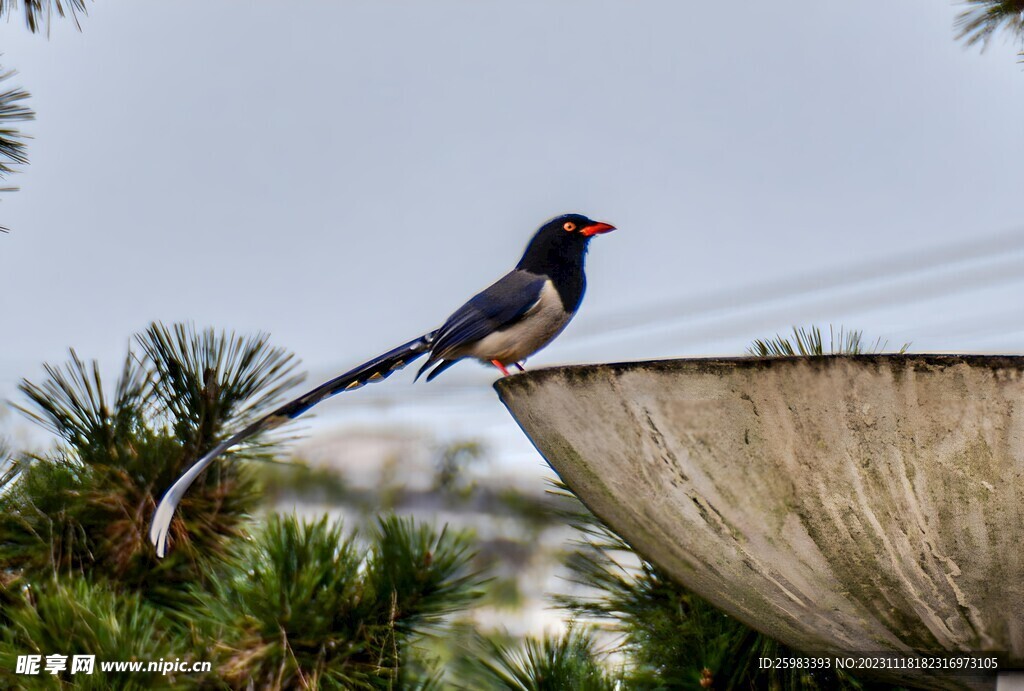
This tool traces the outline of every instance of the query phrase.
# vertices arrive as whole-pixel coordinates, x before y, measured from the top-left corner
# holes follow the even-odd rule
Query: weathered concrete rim
[[[655,371],[668,371],[711,372],[738,369],[767,369],[800,365],[825,366],[838,361],[861,363],[865,365],[902,364],[919,369],[941,369],[962,364],[994,370],[1009,369],[1024,371],[1024,355],[988,354],[947,354],[881,353],[850,355],[833,354],[805,356],[801,355],[763,357],[757,356],[695,357],[668,358],[604,363],[589,363],[546,367],[513,374],[496,380],[493,386],[500,396],[505,392],[543,382],[555,376],[585,377],[595,372],[611,371],[617,373],[640,370]]]
[[[1024,354],[862,354],[858,355],[697,357],[572,365],[533,370],[498,380],[494,386],[499,398],[554,471],[596,516],[619,532],[636,551],[675,580],[753,628],[802,651],[1008,651],[1005,664],[1020,664],[1022,582],[1018,532],[1024,499]],[[940,688],[993,688],[995,676],[973,677],[878,671],[892,682]]]

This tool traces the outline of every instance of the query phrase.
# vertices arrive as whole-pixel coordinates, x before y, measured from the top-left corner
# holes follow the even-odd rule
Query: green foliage
[[[980,44],[983,48],[1000,31],[1013,34],[1024,43],[1024,0],[961,0],[966,9],[957,16],[955,24],[958,39],[963,41],[968,47]]]
[[[443,670],[417,652],[416,644],[445,630],[448,616],[478,600],[480,580],[469,565],[473,557],[467,536],[388,516],[363,538],[323,519],[311,524],[272,515],[253,540],[241,540],[244,515],[255,506],[255,483],[234,464],[221,463],[198,481],[183,504],[186,524],[168,558],[157,562],[145,537],[157,496],[199,455],[232,431],[276,405],[281,393],[296,382],[291,355],[267,346],[265,337],[245,338],[185,327],[153,325],[138,337],[141,355],[128,354],[112,387],[107,387],[98,363],[87,363],[73,352],[66,366],[47,366],[41,383],[22,382],[25,415],[55,434],[59,442],[49,454],[7,458],[0,479],[0,659],[12,671],[17,654],[94,653],[98,660],[155,660],[171,655],[215,662],[211,675],[82,677],[66,680],[84,688],[138,688],[186,683],[268,688],[430,688],[439,686]],[[270,447],[264,442],[236,452],[235,457],[266,457]],[[45,675],[17,680],[50,688],[59,683]]]
[[[403,633],[427,633],[444,616],[461,608],[480,595],[478,591],[466,588],[478,577],[467,568],[472,555],[468,536],[443,529],[438,535],[430,526],[416,525],[413,520],[391,516],[380,519],[380,528],[367,573],[369,583],[378,595],[389,594],[391,598],[390,621]]]
[[[72,349],[70,362],[61,367],[45,364],[47,379],[39,385],[24,381],[19,388],[30,401],[30,407],[18,407],[30,419],[62,439],[69,449],[74,449],[80,461],[87,466],[96,464],[108,455],[123,456],[128,446],[134,442],[136,432],[144,423],[146,403],[151,394],[152,378],[131,354],[126,357],[116,384],[113,400],[108,401],[98,363],[86,364]]]
[[[137,337],[153,373],[153,403],[170,422],[176,437],[190,455],[197,455],[221,440],[225,430],[243,427],[268,412],[280,403],[282,394],[302,381],[303,377],[292,374],[296,364],[294,356],[283,349],[269,347],[267,335],[243,336],[219,334],[210,328],[197,333],[190,325],[177,324],[170,328],[155,323]],[[241,453],[243,457],[265,458],[267,454],[254,454],[250,451]],[[183,467],[173,470],[176,478]]]
[[[156,323],[138,337],[143,356],[127,355],[111,396],[106,391],[98,363],[85,363],[72,350],[70,362],[62,367],[47,365],[43,383],[23,382],[20,388],[29,401],[23,412],[62,440],[56,449],[41,457],[24,457],[9,463],[0,479],[0,563],[33,579],[56,572],[82,572],[143,590],[150,598],[171,602],[181,599],[180,586],[201,576],[195,559],[222,551],[224,538],[238,535],[242,519],[256,503],[255,484],[236,464],[220,463],[197,482],[182,505],[185,527],[177,520],[176,547],[170,559],[157,563],[145,537],[157,498],[193,460],[234,426],[274,404],[282,389],[294,383],[292,356],[268,347],[264,337],[246,338],[177,326],[170,329]],[[235,457],[255,454],[243,449]]]
[[[73,682],[76,689],[122,689],[179,688],[186,679],[157,673],[102,673],[97,664],[93,674],[70,674],[71,654],[95,655],[97,660],[159,660],[164,657],[202,659],[182,632],[158,609],[133,594],[120,593],[79,576],[56,580],[41,580],[28,587],[21,583],[9,584],[5,594],[5,625],[0,628],[0,682],[7,688],[54,688],[58,686],[47,672],[39,676],[15,675],[18,655],[68,655],[67,670],[59,675],[64,684]]]
[[[71,17],[77,28],[80,28],[78,15],[86,13],[86,0],[22,0],[26,24],[31,32],[36,33],[44,29],[49,30],[50,23],[55,15],[61,18]],[[0,0],[0,17],[9,16],[18,6],[18,0]]]
[[[443,530],[439,533],[409,519],[386,516],[366,543],[324,518],[313,524],[273,515],[255,539],[240,550],[229,568],[214,580],[210,590],[198,594],[202,623],[210,640],[218,640],[219,671],[231,684],[242,685],[249,678],[260,688],[374,688],[397,683],[406,651],[417,637],[441,632],[444,617],[469,605],[479,596],[479,579],[467,566],[472,556],[467,536]],[[426,674],[421,686],[432,677]]]
[[[829,327],[830,341],[826,350],[821,330],[815,325],[808,329],[794,327],[792,339],[778,335],[770,339],[757,339],[747,350],[748,354],[760,357],[842,355],[876,354],[884,351],[889,343],[878,338],[871,344],[864,344],[862,331],[856,330],[847,331],[841,326],[837,332]],[[904,343],[898,352],[902,354],[909,349],[910,343]]]
[[[621,688],[622,678],[608,669],[595,649],[596,645],[590,633],[571,629],[562,636],[547,636],[541,639],[530,637],[517,646],[510,646],[499,641],[489,640],[483,642],[488,651],[477,660],[481,672],[477,680],[482,687],[520,691],[561,691],[568,688],[577,691],[612,691]]]

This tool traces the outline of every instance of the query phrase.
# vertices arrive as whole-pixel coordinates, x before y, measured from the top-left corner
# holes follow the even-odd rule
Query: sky
[[[9,181],[22,189],[0,198],[0,277],[0,397],[15,399],[20,378],[41,379],[41,362],[64,362],[68,347],[116,368],[133,334],[155,320],[271,334],[273,342],[296,352],[314,384],[435,327],[467,298],[513,267],[533,231],[548,217],[575,210],[620,228],[593,241],[588,261],[588,294],[573,325],[529,365],[741,354],[751,341],[799,325],[843,325],[921,352],[1024,352],[1024,70],[1014,45],[997,39],[984,53],[958,44],[952,26],[958,6],[930,0],[861,0],[847,3],[622,1],[336,0],[289,5],[211,0],[158,3],[97,0],[80,23],[55,21],[48,36],[29,34],[18,14],[0,24],[1,62],[32,95],[30,166]],[[495,372],[466,362],[428,385],[393,379],[325,403],[312,430],[330,424],[417,424],[442,437],[489,436],[505,440],[516,459],[533,454],[490,389]]]

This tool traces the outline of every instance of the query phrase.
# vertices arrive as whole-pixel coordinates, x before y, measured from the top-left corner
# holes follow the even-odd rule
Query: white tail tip
[[[177,501],[173,503],[168,500],[169,491],[160,502],[154,514],[151,524],[149,534],[149,540],[154,546],[158,557],[163,558],[166,553],[168,536]]]
[[[202,471],[217,457],[235,443],[236,439],[232,438],[220,444],[201,458],[191,467],[173,484],[160,501],[153,516],[149,533],[150,542],[155,546],[157,557],[162,558],[166,555],[168,537],[174,513],[181,499],[190,486]]]

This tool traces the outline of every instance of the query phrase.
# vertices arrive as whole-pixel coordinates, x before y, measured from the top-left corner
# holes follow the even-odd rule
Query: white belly
[[[536,304],[526,313],[522,319],[510,327],[495,332],[474,343],[459,353],[460,357],[472,357],[488,362],[495,360],[507,365],[524,360],[544,347],[560,333],[570,321],[573,315],[565,311],[557,291],[549,280],[543,288]]]

